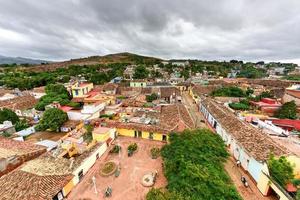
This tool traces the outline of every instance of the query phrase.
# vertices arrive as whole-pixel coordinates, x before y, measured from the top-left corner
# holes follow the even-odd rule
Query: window
[[[217,122],[215,120],[214,123],[213,127],[216,129],[217,125]]]
[[[167,141],[167,136],[166,135],[162,135],[162,141]]]
[[[153,133],[151,131],[149,134],[149,139],[152,140],[153,140]]]
[[[77,97],[78,93],[78,90],[75,90],[75,94]]]
[[[78,174],[79,182],[83,177],[83,170],[81,170]]]
[[[142,132],[140,131],[138,131],[138,137],[141,138],[142,136]]]
[[[134,131],[134,137],[137,138],[138,134],[137,135],[137,131]]]

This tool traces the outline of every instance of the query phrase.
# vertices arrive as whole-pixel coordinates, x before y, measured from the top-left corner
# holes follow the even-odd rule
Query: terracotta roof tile
[[[271,152],[276,156],[285,155],[291,153],[284,147],[279,145],[263,132],[240,120],[229,110],[224,106],[215,102],[211,98],[207,98],[201,102],[205,107],[221,125],[237,142],[239,144],[251,155],[257,160],[262,161],[267,160]]]
[[[21,170],[16,170],[0,178],[0,186],[1,184],[0,193],[0,199],[3,200],[52,200],[53,196],[55,196],[66,184],[70,182],[73,177],[74,176],[70,174],[66,175],[58,175],[42,176],[36,175],[32,173],[25,172]]]
[[[8,108],[14,110],[24,110],[32,108],[37,102],[37,101],[33,96],[29,95],[27,95],[18,97],[8,100],[0,101],[0,108]]]

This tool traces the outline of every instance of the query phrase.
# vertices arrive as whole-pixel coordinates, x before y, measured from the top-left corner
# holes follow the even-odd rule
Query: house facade
[[[287,155],[289,152],[286,148],[280,147],[270,138],[265,134],[260,131],[236,118],[232,112],[227,109],[222,105],[215,102],[211,99],[207,98],[208,99],[201,100],[199,108],[205,119],[210,128],[220,136],[226,145],[228,150],[233,157],[237,160],[241,162],[242,168],[250,174],[254,181],[258,184],[262,181],[261,176],[266,162],[271,152],[276,156]]]

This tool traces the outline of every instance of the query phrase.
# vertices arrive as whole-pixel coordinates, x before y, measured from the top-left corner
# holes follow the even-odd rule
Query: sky
[[[208,60],[228,60],[235,59],[247,61],[273,61],[294,62],[300,64],[300,0],[294,0],[148,0],[53,0],[49,1],[37,0],[0,0],[0,55],[25,57],[52,60],[64,60],[95,55],[102,55],[121,52],[129,52],[168,59],[173,58],[184,58]]]

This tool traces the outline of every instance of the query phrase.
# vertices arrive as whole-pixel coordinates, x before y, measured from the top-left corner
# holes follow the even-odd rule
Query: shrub
[[[158,158],[160,155],[160,149],[155,147],[151,149],[151,157],[154,159]]]
[[[121,147],[122,146],[116,145],[108,152],[113,153],[119,153],[121,151]]]
[[[229,107],[235,110],[249,110],[250,106],[246,104],[239,102],[241,103],[231,103],[230,102]]]
[[[234,97],[243,97],[247,96],[246,92],[243,91],[243,90],[238,87],[223,87],[218,89],[217,89],[212,92],[211,95],[213,96],[217,96]]]
[[[128,151],[129,151],[133,152],[137,150],[137,146],[138,147],[136,143],[133,143],[128,146]]]
[[[150,94],[152,95],[147,95],[146,97],[146,101],[149,102],[151,102],[157,99],[158,99],[158,95],[155,93]]]

